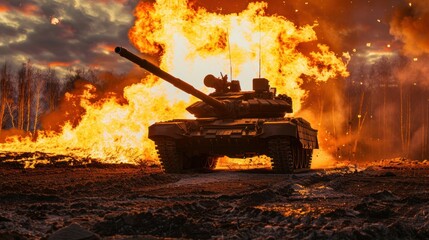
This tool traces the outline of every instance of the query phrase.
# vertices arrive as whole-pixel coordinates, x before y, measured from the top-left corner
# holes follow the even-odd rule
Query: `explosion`
[[[158,57],[160,68],[204,91],[209,92],[202,84],[204,76],[208,74],[227,73],[231,79],[240,79],[244,90],[250,89],[251,79],[260,75],[270,80],[270,85],[277,88],[277,92],[289,95],[293,100],[293,107],[295,114],[299,114],[308,93],[302,86],[305,80],[317,83],[347,76],[347,63],[349,56],[346,52],[340,57],[330,50],[328,46],[317,43],[317,38],[314,29],[319,23],[299,27],[282,16],[264,14],[268,3],[264,2],[250,3],[246,9],[239,13],[224,15],[207,11],[203,8],[195,8],[185,0],[170,1],[159,0],[154,3],[140,2],[135,10],[136,21],[129,33],[130,40],[140,52]],[[146,76],[140,83],[129,86],[124,89],[125,104],[113,96],[95,102],[89,101],[94,98],[95,90],[92,85],[87,85],[82,95],[67,97],[80,99],[78,104],[86,110],[77,124],[66,123],[59,133],[45,130],[38,131],[36,140],[31,138],[11,137],[1,146],[4,151],[40,151],[94,158],[107,163],[127,163],[136,164],[142,161],[153,162],[157,161],[154,143],[147,138],[147,128],[154,122],[177,118],[193,117],[184,110],[195,99],[170,85],[151,76]]]

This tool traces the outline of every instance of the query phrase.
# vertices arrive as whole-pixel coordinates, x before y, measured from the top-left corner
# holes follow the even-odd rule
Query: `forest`
[[[12,69],[10,64],[6,62],[1,66],[0,93],[0,131],[9,130],[16,130],[16,132],[30,132],[35,133],[41,126],[40,120],[43,115],[53,111],[57,108],[61,97],[66,91],[70,90],[70,86],[78,75],[70,75],[63,82],[58,78],[55,71],[49,68],[46,70],[35,69],[28,60],[17,70]]]
[[[429,158],[429,85],[427,75],[428,69],[424,62],[399,56],[392,57],[382,57],[373,62],[349,66],[350,76],[345,80],[344,95],[347,121],[342,127],[342,134],[352,136],[347,146],[340,148],[338,155],[346,155],[348,157],[382,159],[383,158],[402,157],[423,160]]]

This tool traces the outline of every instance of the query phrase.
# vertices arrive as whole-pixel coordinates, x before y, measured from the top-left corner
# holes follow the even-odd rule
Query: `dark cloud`
[[[68,63],[74,66],[80,67],[97,66],[101,69],[117,70],[118,72],[127,71],[130,65],[117,66],[117,57],[113,53],[113,48],[116,44],[130,47],[127,32],[133,23],[133,10],[137,1],[117,0],[81,1],[51,0],[43,0],[39,1],[16,1],[4,5],[4,11],[0,11],[0,17],[6,21],[0,21],[0,28],[2,35],[0,42],[0,54],[8,61],[18,64],[28,59],[41,66],[60,62],[64,64],[55,64],[51,66],[60,66],[64,69]],[[107,59],[104,66],[93,62],[101,59]],[[55,18],[56,22],[51,20]]]

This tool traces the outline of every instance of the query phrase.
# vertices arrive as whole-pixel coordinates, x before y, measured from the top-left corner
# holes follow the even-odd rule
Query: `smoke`
[[[428,79],[429,73],[429,34],[429,2],[425,0],[412,0],[405,6],[396,10],[393,14],[390,23],[390,32],[397,40],[401,42],[401,54],[405,56],[405,60],[398,66],[394,72],[394,76],[400,84],[400,102],[402,109],[400,113],[403,122],[400,127],[402,134],[406,133],[402,141],[403,149],[407,152],[410,157],[421,159],[427,158],[428,123],[427,116],[429,98],[428,97],[429,83]]]
[[[423,56],[416,61],[412,60],[408,60],[396,69],[395,74],[396,78],[403,84],[408,84],[416,86],[425,88],[429,88],[429,81],[427,81],[429,74],[429,63],[428,65],[429,56]]]
[[[394,12],[393,16],[390,22],[390,33],[403,43],[403,51],[405,55],[413,57],[419,56],[429,53],[429,35],[427,34],[429,31],[429,2],[426,0],[414,0],[409,2],[408,6],[401,8]]]

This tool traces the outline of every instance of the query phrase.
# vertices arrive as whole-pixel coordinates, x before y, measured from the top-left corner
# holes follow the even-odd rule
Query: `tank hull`
[[[231,119],[203,118],[205,119],[187,120],[177,119],[165,122],[155,123],[149,127],[149,138],[155,142],[160,160],[165,172],[178,173],[189,169],[214,168],[217,156],[225,156],[239,158],[266,155],[272,158],[272,167],[275,172],[282,173],[289,173],[310,168],[312,151],[318,148],[317,130],[311,128],[310,124],[301,118],[282,118],[260,119],[255,118]]]

